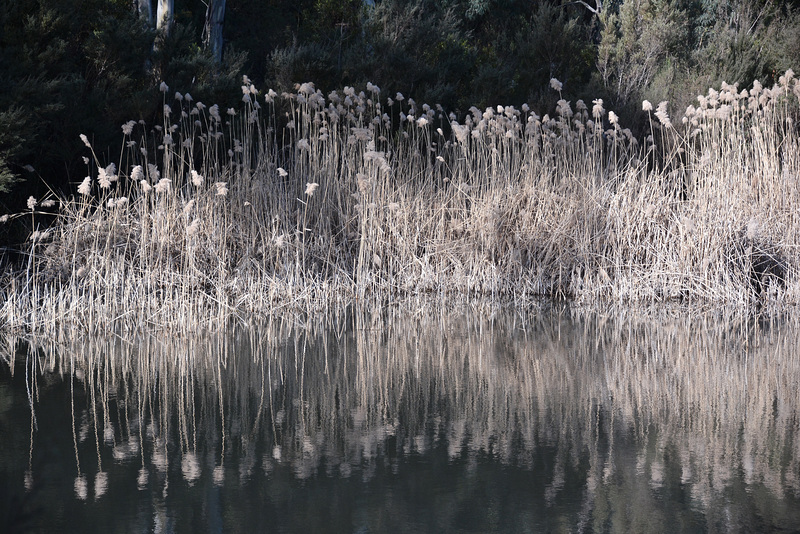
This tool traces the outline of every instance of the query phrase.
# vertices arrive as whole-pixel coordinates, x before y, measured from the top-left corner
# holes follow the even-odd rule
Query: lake
[[[58,532],[786,532],[800,528],[800,321],[654,310],[604,315],[554,305],[524,312],[412,309],[375,313],[350,310],[326,317],[231,326],[224,334],[108,336],[77,336],[67,332],[45,338],[0,338],[0,531]]]

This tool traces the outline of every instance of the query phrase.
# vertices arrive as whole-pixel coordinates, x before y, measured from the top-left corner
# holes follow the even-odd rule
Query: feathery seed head
[[[78,191],[80,195],[86,196],[90,195],[91,191],[91,176],[86,176],[78,188]]]
[[[656,117],[658,118],[662,125],[668,128],[672,125],[671,121],[667,113],[667,109],[668,101],[663,101],[658,104],[657,109],[655,113]]]
[[[317,189],[318,189],[319,185],[318,183],[306,183],[305,195],[309,196],[309,197],[313,196]]]
[[[746,235],[747,239],[751,240],[751,241],[757,237],[760,227],[759,221],[755,218],[752,218],[748,223],[746,229]]]
[[[33,210],[37,204],[37,203],[36,199],[32,196],[28,196],[30,197],[27,200],[27,205],[28,209]]]
[[[550,81],[550,87],[554,90],[559,92],[561,91],[563,86],[562,82],[561,82],[555,78],[551,78]]]
[[[573,113],[569,102],[563,99],[561,99],[557,102],[557,106],[556,110],[559,115],[568,119],[572,117]]]
[[[644,100],[642,103],[642,107],[643,111],[649,112],[653,110],[653,106],[652,105],[648,100]]]
[[[108,176],[106,170],[101,167],[98,171],[98,183],[102,189],[109,189],[111,185],[111,181]]]
[[[367,175],[360,173],[356,173],[356,179],[359,191],[363,193],[367,191],[370,187],[371,183]]]
[[[280,177],[284,178],[288,176],[288,172],[284,169],[282,167],[278,167],[277,170],[278,173]]]
[[[200,225],[200,218],[195,218],[192,222],[186,229],[188,238],[195,236],[199,233]]]
[[[183,208],[183,217],[187,217],[192,213],[192,209],[196,203],[194,199],[191,199]]]
[[[107,203],[107,206],[112,209],[124,206],[128,203],[128,198],[126,197],[120,197],[117,199],[109,199]]]
[[[595,99],[593,101],[592,116],[597,120],[601,119],[605,112],[603,105],[603,99]]]
[[[168,85],[164,82],[163,81],[160,83],[159,90],[160,92],[165,93],[169,90],[169,89]]]
[[[162,178],[156,183],[155,188],[156,193],[161,194],[168,193],[171,189],[171,180],[167,178]]]
[[[219,107],[216,103],[209,108],[209,113],[212,118],[217,122],[221,122],[221,117],[219,111]]]
[[[84,134],[80,134],[80,137],[82,141],[85,145],[86,147],[91,148],[91,144],[90,144],[88,139],[86,135]]]

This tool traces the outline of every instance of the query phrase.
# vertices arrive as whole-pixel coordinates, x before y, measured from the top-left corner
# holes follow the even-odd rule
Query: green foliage
[[[0,111],[0,192],[5,193],[9,192],[12,186],[18,181],[21,168],[15,170],[8,164],[17,161],[24,154],[26,149],[25,140],[34,137],[35,133],[32,127],[27,112],[20,108],[10,108]]]
[[[14,191],[6,201],[17,209],[29,195],[37,196],[50,189],[66,189],[84,176],[87,169],[81,158],[79,134],[84,133],[91,138],[96,151],[109,153],[112,146],[118,146],[121,124],[132,119],[154,119],[161,110],[161,103],[153,98],[153,88],[164,80],[177,89],[194,93],[195,98],[209,98],[224,103],[235,98],[246,54],[230,49],[224,65],[220,66],[199,46],[200,32],[194,24],[194,15],[179,3],[171,35],[157,35],[138,14],[128,0],[88,0],[81,2],[66,0],[8,0],[0,12],[0,76],[5,82],[0,97],[0,192]],[[33,175],[22,170],[31,164],[43,180],[26,182]]]
[[[800,55],[800,20],[794,11],[779,4],[754,0],[743,2],[733,2],[727,0],[714,3],[714,8],[717,22],[707,35],[707,44],[695,51],[694,58],[698,73],[714,84],[723,81],[749,83],[755,79],[765,80],[773,78],[773,74],[797,66],[796,62]]]
[[[529,99],[541,99],[551,77],[559,77],[576,87],[587,82],[594,68],[589,26],[580,18],[583,12],[548,3],[502,2],[468,0],[385,0],[359,10],[357,19],[354,10],[346,25],[334,25],[336,12],[328,12],[329,26],[308,40],[301,40],[302,27],[290,43],[271,52],[267,68],[269,81],[286,90],[299,81],[314,80],[321,88],[363,84],[370,81],[384,87],[408,93],[417,99],[464,110],[473,105],[488,105],[502,102],[519,104]],[[316,2],[317,8],[328,3]]]
[[[602,12],[600,19],[602,27],[597,59],[598,71],[604,87],[610,92],[612,106],[623,106],[641,96],[641,91],[649,86],[664,65],[681,59],[688,52],[681,46],[688,41],[688,18],[680,0],[629,0],[614,8]]]
[[[498,28],[488,33],[497,36],[496,41],[487,43],[483,48],[476,76],[472,84],[471,102],[482,107],[502,102],[519,104],[526,101],[540,108],[547,108],[554,96],[549,87],[549,79],[556,78],[565,83],[569,93],[576,94],[587,82],[593,65],[585,60],[588,49],[587,28],[563,8],[544,3],[539,5],[528,15],[509,19],[514,32],[503,33],[500,28],[509,20],[496,20],[491,22]]]

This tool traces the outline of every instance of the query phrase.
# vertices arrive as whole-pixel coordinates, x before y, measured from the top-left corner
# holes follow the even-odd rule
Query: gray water
[[[231,327],[225,335],[188,336],[76,337],[67,333],[46,339],[7,339],[0,352],[0,531],[83,532],[800,532],[800,327],[799,322],[666,314],[608,318],[561,309],[487,317],[465,313],[350,314],[318,320]]]

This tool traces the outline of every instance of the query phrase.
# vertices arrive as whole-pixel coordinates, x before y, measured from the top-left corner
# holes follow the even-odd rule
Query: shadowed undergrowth
[[[214,328],[233,316],[315,311],[361,299],[381,303],[420,298],[526,303],[543,296],[567,297],[587,306],[675,301],[689,304],[781,308],[799,301],[794,266],[800,239],[796,113],[800,85],[789,70],[772,89],[756,83],[748,91],[726,84],[698,97],[698,107],[689,106],[678,128],[669,117],[666,104],[642,106],[651,116],[651,136],[638,141],[601,102],[560,101],[552,118],[523,107],[472,108],[463,118],[397,95],[387,98],[375,85],[324,95],[308,82],[291,94],[261,93],[245,79],[241,109],[224,111],[163,87],[164,123],[153,128],[133,121],[123,125],[124,141],[117,165],[100,162],[86,137],[87,175],[74,198],[29,199],[29,216],[33,229],[24,266],[2,278],[0,321],[7,328],[42,329],[68,324],[84,329],[157,327]],[[58,221],[47,229],[38,227],[37,216],[56,210]]]

